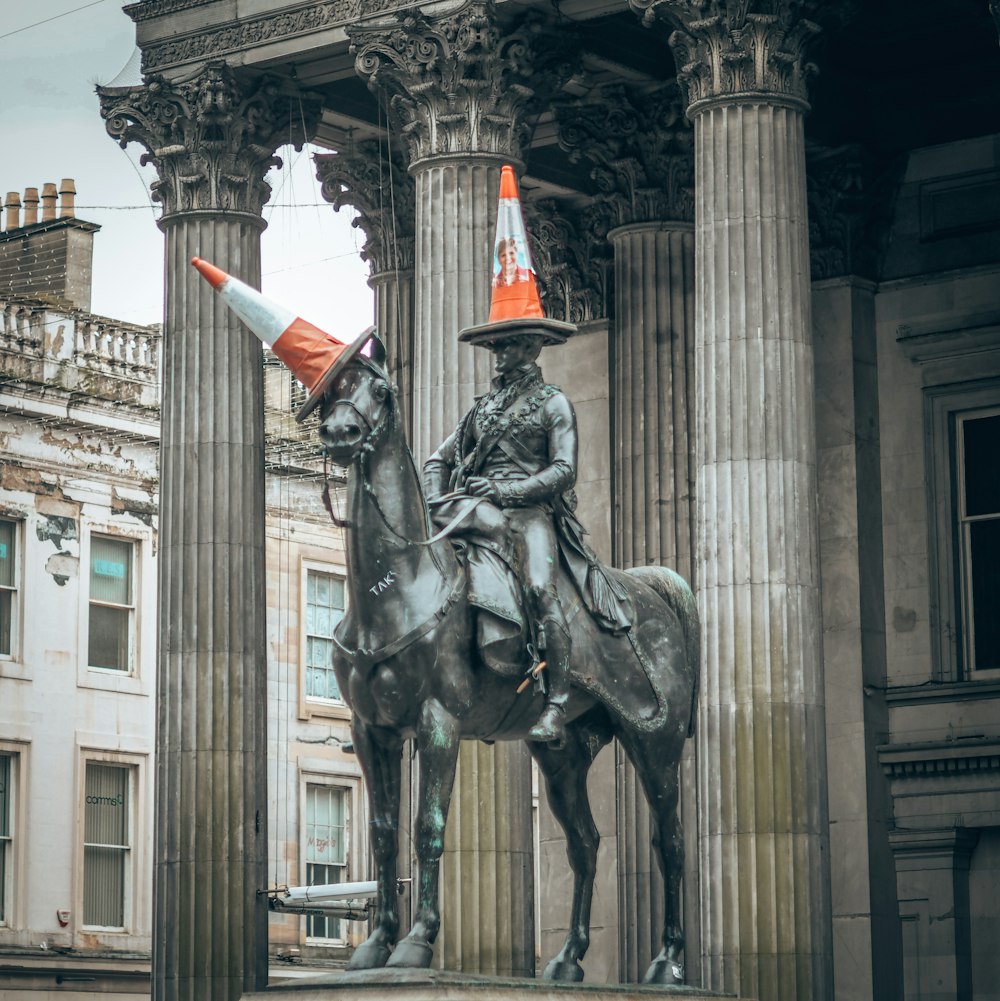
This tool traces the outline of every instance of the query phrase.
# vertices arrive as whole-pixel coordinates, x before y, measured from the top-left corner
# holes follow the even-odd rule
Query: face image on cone
[[[530,275],[526,256],[522,251],[516,235],[508,235],[497,242],[496,248],[495,271],[493,287],[509,286],[516,283],[529,281]]]

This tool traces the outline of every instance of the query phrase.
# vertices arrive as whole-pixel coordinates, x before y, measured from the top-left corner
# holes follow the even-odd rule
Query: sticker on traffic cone
[[[493,261],[491,306],[488,323],[462,330],[458,338],[464,342],[489,346],[508,337],[536,333],[544,337],[546,344],[563,343],[576,329],[575,325],[545,318],[538,290],[513,167],[505,164],[501,171],[499,199]]]
[[[352,342],[343,342],[263,296],[260,292],[208,262],[194,256],[191,263],[213,287],[220,297],[244,323],[279,359],[307,389],[307,400],[295,416],[300,423],[319,403],[334,378],[377,332],[374,326],[368,328]]]

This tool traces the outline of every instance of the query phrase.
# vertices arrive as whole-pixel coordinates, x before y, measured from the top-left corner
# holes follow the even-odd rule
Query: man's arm
[[[449,491],[452,471],[456,465],[457,455],[458,431],[451,434],[442,444],[425,462],[423,468],[423,480],[425,499],[429,502]]]

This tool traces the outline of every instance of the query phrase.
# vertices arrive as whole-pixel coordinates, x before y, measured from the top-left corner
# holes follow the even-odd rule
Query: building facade
[[[264,598],[259,576],[263,390],[233,328],[186,265],[195,252],[251,283],[258,279],[263,174],[275,150],[291,138],[326,148],[316,167],[330,201],[360,210],[380,326],[407,403],[414,450],[420,460],[447,434],[489,376],[487,359],[455,344],[458,329],[485,320],[499,168],[516,164],[548,314],[580,324],[579,341],[544,363],[576,401],[585,433],[583,504],[600,551],[620,567],[666,562],[693,581],[702,613],[704,662],[698,733],[685,759],[687,965],[690,982],[759,998],[987,998],[995,995],[998,773],[995,615],[996,427],[1000,370],[1000,192],[997,12],[986,0],[873,4],[664,0],[265,2],[239,7],[207,0],[150,0],[128,6],[144,61],[141,86],[101,89],[102,114],[113,139],[142,144],[156,167],[167,243],[166,403],[189,417],[164,426],[164,581],[206,574],[205,591],[245,644],[218,637],[193,610],[163,606],[172,628],[204,650],[212,682],[243,692],[245,716],[212,742],[198,781],[238,783],[244,795],[213,805],[235,836],[208,882],[236,894],[219,906],[219,929],[239,923],[240,943],[206,973],[158,943],[197,906],[182,884],[162,884],[154,926],[165,997],[198,995],[206,976],[234,996],[261,983],[260,843],[244,826],[266,800],[262,760],[254,757]],[[442,880],[446,910],[439,955],[450,968],[530,974],[522,860],[532,841],[522,811],[501,808],[528,795],[530,772],[519,748],[463,751]],[[608,753],[593,786],[603,847],[588,977],[633,980],[653,953],[658,899],[650,873],[649,826],[628,767]],[[540,919],[544,955],[561,937],[566,908],[555,834],[542,817]],[[189,529],[202,505],[225,513],[238,497],[245,517],[198,525],[198,539],[244,562],[238,583],[196,562]],[[162,824],[154,866],[185,873],[200,852]],[[197,684],[169,636],[161,651],[162,693]],[[189,446],[210,441],[212,461],[242,470],[240,482],[209,485]],[[160,796],[189,803],[198,785],[167,764]],[[180,730],[160,733],[158,752],[170,762],[184,744]],[[200,351],[197,378],[182,360]]]
[[[0,747],[0,997],[89,997],[99,990],[120,998],[150,995],[156,774],[161,331],[90,314],[90,270],[96,226],[74,216],[72,182],[63,182],[58,208],[54,184],[44,188],[41,218],[9,193],[0,244]],[[344,559],[341,538],[320,502],[321,471],[313,427],[302,431],[291,417],[295,387],[288,371],[269,358],[264,369],[267,432],[266,513],[267,690],[268,848],[261,889],[367,878],[365,807],[356,760],[345,749],[350,719],[329,667],[330,638],[344,607]],[[270,915],[270,955],[276,979],[343,963],[364,925],[277,913]],[[211,812],[198,805],[185,819],[185,830],[213,825]],[[37,203],[37,191],[27,190],[24,204]],[[183,716],[190,694],[182,693],[178,708]],[[181,588],[178,598],[186,601],[195,586]]]

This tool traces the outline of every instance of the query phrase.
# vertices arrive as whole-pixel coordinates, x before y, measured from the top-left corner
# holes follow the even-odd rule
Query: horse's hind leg
[[[373,739],[367,727],[355,717],[352,726],[354,747],[365,776],[369,795],[371,845],[377,871],[378,898],[373,930],[367,939],[354,952],[348,965],[351,970],[379,968],[386,964],[399,929],[397,882],[397,852],[401,773],[401,742],[387,746]]]
[[[565,744],[557,749],[550,743],[532,742],[528,745],[546,780],[548,802],[553,813],[567,836],[567,855],[574,879],[573,899],[567,938],[562,949],[547,965],[543,974],[543,979],[575,982],[583,980],[584,972],[579,963],[589,948],[590,915],[599,844],[599,833],[593,819],[587,789],[587,774],[596,754],[611,738],[603,727],[590,727],[582,720],[568,726]]]
[[[678,768],[681,746],[675,737],[668,735],[619,732],[619,737],[640,778],[654,822],[653,846],[664,882],[664,920],[661,951],[653,960],[643,979],[646,984],[678,984],[684,982],[683,954],[684,942],[682,929],[680,887],[684,864],[684,840],[678,816],[679,782]]]

